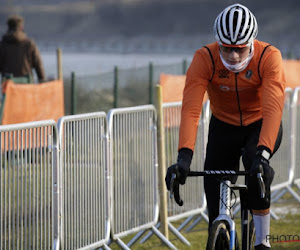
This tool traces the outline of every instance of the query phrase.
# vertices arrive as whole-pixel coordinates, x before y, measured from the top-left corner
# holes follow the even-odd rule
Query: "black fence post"
[[[184,58],[182,65],[182,71],[183,75],[185,75],[187,70],[187,62]]]
[[[77,112],[77,104],[76,91],[75,74],[74,72],[71,72],[71,115],[75,115]]]
[[[149,66],[149,88],[148,86],[149,90],[149,104],[153,104],[153,90],[154,92],[153,87],[153,65],[150,61]]]
[[[118,95],[119,83],[118,68],[116,65],[114,68],[114,88],[113,92],[114,96],[114,100],[113,107],[116,108],[118,107]]]

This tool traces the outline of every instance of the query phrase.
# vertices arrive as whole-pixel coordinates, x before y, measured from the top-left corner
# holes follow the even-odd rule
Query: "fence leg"
[[[115,242],[123,249],[126,250],[130,250],[130,249],[122,240],[118,238],[118,240],[117,238]]]
[[[111,250],[111,248],[110,248],[105,244],[103,245],[104,249],[109,250]]]
[[[187,218],[177,229],[179,231],[181,231],[189,222],[190,224],[190,222],[194,217],[195,216],[191,216]]]
[[[141,230],[143,231],[138,232],[127,244],[128,247],[130,247],[144,234],[146,230]]]
[[[239,204],[237,205],[236,205],[233,211],[233,214],[236,215],[240,210],[240,204]]]
[[[289,186],[287,188],[288,190],[295,199],[300,203],[300,198],[298,194]]]
[[[201,220],[202,218],[206,220],[208,222],[209,219],[208,219],[207,215],[203,212],[201,212],[199,217],[186,229],[186,232],[188,232],[194,228]]]
[[[105,243],[103,246],[98,249],[102,250],[104,249],[107,250],[111,250],[110,246],[109,248]]]
[[[170,223],[168,223],[168,226],[172,233],[178,238],[185,244],[189,246],[190,246],[189,240],[188,242],[183,235],[178,231],[181,231],[177,229]],[[142,243],[143,243],[147,241],[153,234],[153,232],[151,231],[139,242]],[[160,223],[158,223],[154,226],[157,228],[161,227],[160,226]],[[189,220],[185,220],[188,221],[187,224],[191,219]],[[192,218],[194,217],[189,217]]]
[[[287,191],[287,188],[282,189],[284,190],[280,190],[282,191],[278,193],[280,194],[276,193],[274,198],[272,198],[272,203],[274,203],[278,200],[286,193],[287,193],[288,189]]]
[[[162,233],[155,227],[153,225],[152,230],[168,247],[172,249],[177,249]]]
[[[185,244],[189,246],[191,245],[189,241],[170,223],[168,223],[169,228],[174,235]]]
[[[153,231],[149,231],[151,232],[148,232],[146,236],[140,241],[141,244],[145,242],[153,235]],[[160,222],[159,222],[154,226],[158,229],[160,226]]]
[[[279,218],[273,210],[271,208],[270,213],[271,217],[276,220],[279,220]]]

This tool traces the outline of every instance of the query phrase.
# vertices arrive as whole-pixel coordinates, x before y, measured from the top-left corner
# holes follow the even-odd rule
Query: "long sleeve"
[[[283,111],[285,94],[285,78],[283,70],[282,60],[280,52],[274,49],[268,53],[262,62],[262,104],[263,122],[258,145],[263,145],[268,147],[273,151],[278,132],[279,129]]]
[[[39,50],[36,44],[33,42],[32,59],[32,65],[35,70],[38,77],[39,82],[41,82],[45,81],[46,77],[45,76],[45,72]]]
[[[207,62],[211,62],[211,58],[205,58],[206,56],[203,49],[196,52],[194,56],[193,60],[187,72],[186,82],[183,94],[183,98],[181,116],[181,120],[179,136],[179,143],[178,150],[182,148],[188,148],[194,150],[195,145],[197,136],[197,130],[199,122],[202,106],[204,95],[206,91],[209,80],[209,74],[210,76],[208,65],[206,65]]]

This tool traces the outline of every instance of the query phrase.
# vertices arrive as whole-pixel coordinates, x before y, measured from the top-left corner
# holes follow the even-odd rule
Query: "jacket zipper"
[[[238,104],[238,108],[240,115],[240,126],[243,126],[242,119],[242,113],[240,105],[240,101],[239,96],[237,82],[237,77],[239,73],[237,73],[239,72],[235,73],[235,84],[237,99]]]

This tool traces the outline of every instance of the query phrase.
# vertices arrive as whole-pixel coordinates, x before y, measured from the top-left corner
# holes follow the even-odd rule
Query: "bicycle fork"
[[[229,226],[230,232],[230,250],[234,250],[235,248],[235,223],[233,219],[232,220],[231,205],[231,191],[230,186],[231,188],[231,183],[229,180],[225,180],[220,183],[220,197],[219,212],[219,216],[215,219],[219,221],[223,220],[227,221]]]

